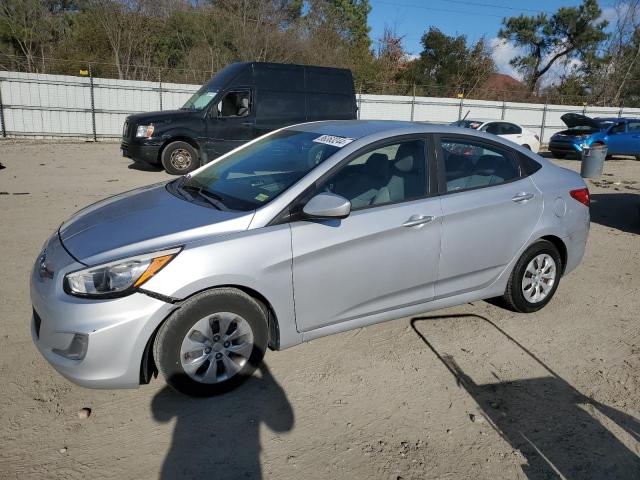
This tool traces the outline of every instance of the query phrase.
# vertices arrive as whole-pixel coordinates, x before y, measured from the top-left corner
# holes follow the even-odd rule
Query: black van
[[[229,64],[191,97],[181,109],[129,115],[124,124],[121,147],[123,156],[139,161],[162,165],[170,174],[185,174],[248,141],[275,129],[290,125],[315,120],[356,119],[357,111],[352,75],[350,70],[324,67],[254,62],[244,62]]]

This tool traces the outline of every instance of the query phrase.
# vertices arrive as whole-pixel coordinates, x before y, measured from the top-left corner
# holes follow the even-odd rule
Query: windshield
[[[204,85],[185,103],[182,109],[191,110],[196,110],[200,111],[207,107],[216,95],[218,93],[217,90],[211,90],[209,85]]]
[[[484,123],[480,121],[470,120],[461,120],[454,122],[450,125],[465,128],[477,129]]]
[[[292,130],[284,130],[271,135],[243,148],[221,160],[213,163],[207,168],[185,180],[183,184],[177,184],[176,188],[198,192],[210,198],[215,198],[225,209],[246,211],[253,210],[266,204],[283,192],[314,168],[353,139]]]

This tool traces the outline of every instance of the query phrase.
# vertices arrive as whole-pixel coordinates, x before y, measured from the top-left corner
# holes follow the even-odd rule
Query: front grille
[[[33,310],[33,318],[36,336],[38,339],[39,337],[41,325],[41,318],[35,310],[34,308]]]

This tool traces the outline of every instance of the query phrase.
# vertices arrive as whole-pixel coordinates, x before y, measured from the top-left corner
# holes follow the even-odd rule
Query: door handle
[[[407,221],[402,224],[403,227],[412,227],[421,225],[426,224],[434,220],[435,218],[434,216],[416,215],[412,215]]]
[[[512,197],[512,201],[518,203],[522,203],[526,202],[530,200],[535,196],[531,193],[521,192]]]

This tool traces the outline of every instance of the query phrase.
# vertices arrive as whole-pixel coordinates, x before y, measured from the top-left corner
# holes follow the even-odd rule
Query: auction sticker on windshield
[[[335,146],[341,148],[347,145],[356,139],[345,137],[336,136],[328,135],[323,135],[313,140],[313,142],[325,144]]]

